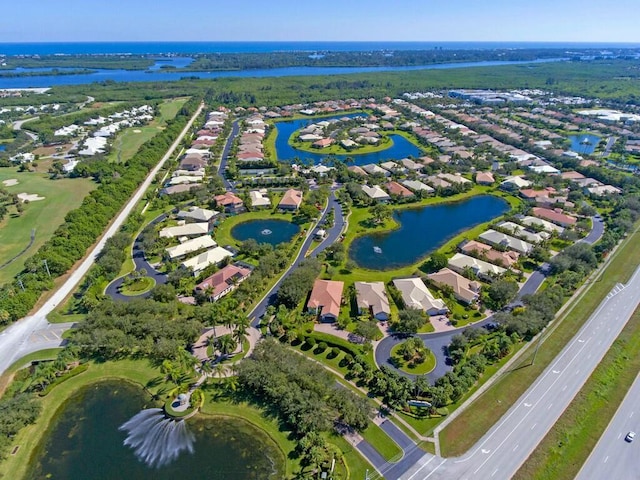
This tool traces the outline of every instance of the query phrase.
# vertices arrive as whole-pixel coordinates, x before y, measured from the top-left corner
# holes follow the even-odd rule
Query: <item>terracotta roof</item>
[[[316,280],[307,305],[308,309],[321,309],[319,314],[323,317],[329,315],[335,318],[339,317],[344,282],[338,281],[320,280]]]
[[[558,224],[563,225],[574,225],[578,220],[574,217],[563,213],[559,209],[553,210],[545,208],[539,207],[534,207],[532,210],[533,215],[542,218],[546,219]]]
[[[242,199],[241,199],[231,192],[227,192],[224,194],[215,196],[214,199],[217,205],[221,206],[242,205],[243,203]]]
[[[413,192],[412,192],[407,188],[400,184],[394,181],[392,181],[384,185],[389,193],[389,194],[396,195],[403,197],[410,197],[414,196]]]
[[[302,202],[303,198],[303,195],[301,191],[294,189],[288,189],[279,203],[279,207],[293,207],[298,208]]]
[[[429,279],[438,284],[447,285],[453,289],[455,296],[466,302],[471,303],[477,299],[480,288],[479,282],[471,281],[451,270],[447,268],[443,268],[443,269],[435,273],[428,275]]]
[[[230,264],[226,266],[207,278],[195,287],[195,290],[205,292],[211,288],[211,296],[215,298],[232,285],[241,281],[250,275],[251,271],[250,269]]]

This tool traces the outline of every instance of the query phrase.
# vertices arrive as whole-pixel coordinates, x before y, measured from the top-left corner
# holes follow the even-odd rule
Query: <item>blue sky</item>
[[[28,0],[24,3],[13,0],[4,0],[0,28],[0,42],[123,41],[313,41],[513,41],[640,42],[638,23],[640,9],[639,0],[366,0],[235,0],[231,1],[159,0],[110,0],[98,2],[86,0]]]

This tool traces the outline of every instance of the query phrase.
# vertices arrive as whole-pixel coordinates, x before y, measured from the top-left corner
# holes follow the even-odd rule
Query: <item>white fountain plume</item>
[[[186,422],[176,420],[166,417],[162,409],[154,408],[141,411],[121,426],[119,430],[126,431],[128,435],[123,444],[132,447],[137,458],[151,467],[162,467],[176,460],[183,450],[193,454],[195,437],[187,428]]]

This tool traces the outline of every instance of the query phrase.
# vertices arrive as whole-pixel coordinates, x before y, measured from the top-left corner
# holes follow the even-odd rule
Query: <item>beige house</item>
[[[355,282],[354,286],[356,290],[356,297],[359,315],[369,313],[377,320],[385,321],[389,319],[390,311],[389,301],[385,291],[385,287],[383,282]]]
[[[429,275],[426,277],[437,285],[450,287],[453,291],[455,297],[460,301],[467,304],[471,304],[477,301],[479,297],[480,285],[478,282],[469,280],[453,271],[448,268],[445,268],[437,272]]]
[[[425,285],[421,278],[413,277],[414,278],[397,279],[393,281],[394,286],[397,288],[401,295],[406,308],[413,308],[423,311],[431,316],[445,314],[450,311],[443,300],[435,298]]]

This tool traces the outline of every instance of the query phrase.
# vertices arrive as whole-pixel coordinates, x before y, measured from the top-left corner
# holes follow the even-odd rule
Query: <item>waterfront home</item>
[[[200,223],[191,223],[170,227],[166,227],[160,230],[159,235],[160,238],[192,237],[205,235],[209,233],[210,225],[204,221]]]
[[[500,184],[500,188],[504,190],[510,191],[514,191],[529,187],[531,186],[531,182],[525,179],[521,176],[513,176],[506,179]]]
[[[359,315],[370,314],[375,320],[385,321],[389,319],[390,315],[390,307],[388,298],[386,294],[385,287],[383,282],[355,282],[354,285],[356,292],[356,301]]]
[[[537,233],[531,232],[527,230],[521,225],[508,221],[497,223],[496,227],[509,233],[528,242],[537,244],[547,240],[551,235],[547,232],[541,232]]]
[[[480,282],[469,280],[453,271],[448,268],[444,268],[439,271],[428,275],[427,278],[439,286],[447,286],[451,288],[456,299],[466,304],[471,304],[477,301],[479,297],[480,288]]]
[[[227,213],[239,213],[244,208],[243,200],[231,192],[226,192],[223,194],[214,196],[214,200],[217,206],[222,209]]]
[[[524,225],[533,226],[544,229],[546,231],[551,233],[553,232],[562,233],[564,230],[564,228],[551,222],[536,217],[530,216],[524,216],[518,220]]]
[[[433,193],[435,190],[431,187],[420,181],[416,180],[405,180],[400,183],[406,187],[414,191],[414,192],[421,191],[425,191],[428,193]]]
[[[506,269],[479,259],[461,253],[457,253],[449,260],[448,264],[449,268],[454,271],[461,274],[467,269],[471,269],[477,277],[484,280],[491,281],[496,277],[503,275],[506,271]]]
[[[426,178],[427,182],[429,182],[433,188],[440,188],[445,189],[451,187],[451,183],[439,177],[434,175],[435,176],[430,176]]]
[[[397,279],[393,280],[393,283],[400,293],[404,304],[406,308],[411,308],[420,310],[431,316],[445,314],[450,311],[443,300],[434,297],[420,278],[413,277],[411,278]]]
[[[229,264],[213,274],[197,285],[194,289],[196,293],[200,293],[208,295],[210,301],[216,301],[234,290],[241,283],[250,276],[252,272],[249,268]]]
[[[356,175],[366,176],[368,175],[367,172],[360,167],[358,166],[350,166],[346,169],[353,173],[358,174]]]
[[[437,177],[441,179],[442,179],[451,184],[469,184],[472,182],[459,174],[438,173]]]
[[[420,170],[423,166],[408,158],[404,159],[400,160],[400,162],[404,168],[414,171]]]
[[[379,186],[375,185],[374,186],[362,185],[362,189],[364,193],[372,199],[378,202],[386,203],[390,200],[390,196],[383,190]]]
[[[307,306],[308,311],[319,316],[319,320],[323,322],[332,322],[336,321],[339,315],[342,298],[342,294],[344,286],[344,282],[339,281],[321,280],[316,280],[313,287]]]
[[[198,255],[187,260],[182,263],[183,267],[192,269],[195,276],[211,265],[217,265],[227,258],[233,257],[233,253],[220,246],[217,246],[212,249]]]
[[[533,250],[533,245],[517,238],[507,235],[492,229],[490,229],[479,236],[480,239],[491,245],[495,245],[514,250],[517,252],[525,255],[529,253]]]
[[[459,247],[460,251],[466,254],[471,254],[474,256],[478,256],[492,263],[509,268],[516,264],[519,259],[519,253],[514,251],[501,251],[493,249],[491,246],[474,240],[470,240],[462,243]]]
[[[404,198],[409,198],[414,197],[414,193],[410,190],[404,186],[394,181],[391,181],[384,185],[386,189],[390,195],[398,196]]]
[[[217,246],[217,244],[210,235],[204,235],[184,242],[176,246],[166,248],[166,252],[170,260],[182,257],[190,253],[205,249],[209,249]]]
[[[576,217],[565,214],[559,209],[552,210],[550,209],[539,207],[535,207],[531,210],[534,216],[548,220],[563,227],[567,227],[575,225],[577,221]]]
[[[315,148],[321,149],[326,148],[330,146],[335,142],[332,138],[323,138],[321,139],[316,141],[311,145]]]
[[[476,175],[476,183],[480,185],[491,185],[495,183],[495,179],[492,173],[490,172],[478,172]]]
[[[184,220],[188,222],[207,222],[209,223],[220,213],[215,211],[198,207],[196,206],[192,206],[185,210],[178,211],[177,218]]]
[[[303,199],[303,195],[300,190],[292,189],[288,189],[285,193],[278,205],[278,208],[282,210],[293,211],[298,210],[301,204]]]
[[[262,189],[255,191],[250,191],[249,195],[251,202],[251,206],[254,208],[267,208],[271,206],[271,201],[267,193],[267,189]]]

